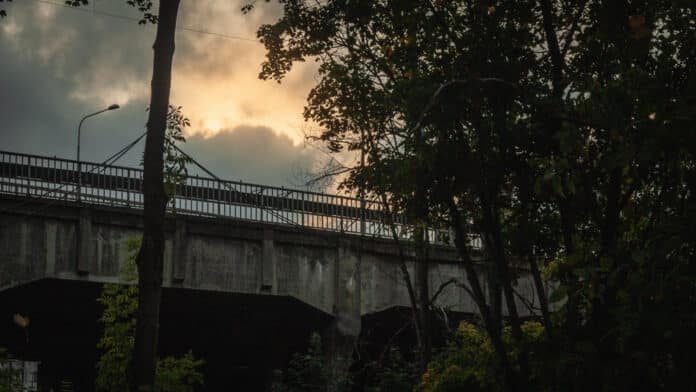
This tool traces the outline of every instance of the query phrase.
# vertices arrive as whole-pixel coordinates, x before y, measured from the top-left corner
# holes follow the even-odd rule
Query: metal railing
[[[169,212],[198,216],[221,217],[301,227],[375,237],[392,238],[390,222],[394,224],[400,236],[407,241],[410,237],[411,231],[404,216],[396,214],[387,215],[381,203],[371,200],[364,200],[364,213],[359,198],[247,183],[194,176],[188,176],[184,184],[177,184],[168,206]],[[78,162],[72,160],[0,151],[0,193],[38,198],[80,202],[89,204],[136,208],[143,208],[143,169],[80,161],[81,169],[78,173]],[[431,242],[451,246],[448,230],[430,230],[429,234]],[[476,239],[472,237],[472,245],[476,247]]]

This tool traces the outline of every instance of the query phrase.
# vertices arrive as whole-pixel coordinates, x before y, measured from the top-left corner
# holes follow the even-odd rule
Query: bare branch
[[[566,55],[574,38],[575,33],[579,25],[580,18],[584,12],[586,4],[587,4],[587,0],[584,0],[580,5],[576,13],[570,28],[567,32],[566,36],[563,40],[564,42],[563,47],[561,51],[561,58],[565,58]]]
[[[324,179],[332,177],[349,172],[354,168],[341,168],[334,170],[328,170],[320,175],[314,177],[306,181],[305,184],[307,186],[311,186]]]
[[[457,284],[458,280],[456,278],[452,278],[447,281],[442,283],[431,298],[430,303],[432,306],[437,298],[446,287],[452,284]]]
[[[551,5],[549,0],[540,0],[543,20],[543,26],[551,59],[552,67],[552,78],[554,95],[561,97],[560,96],[563,89],[562,86],[562,76],[564,64],[559,47],[558,41],[553,22],[553,14]]]
[[[530,313],[530,314],[534,315],[536,311],[540,311],[541,309],[542,308],[535,307],[533,302],[532,302],[523,296],[516,290],[513,287],[513,291],[516,297],[520,299]]]

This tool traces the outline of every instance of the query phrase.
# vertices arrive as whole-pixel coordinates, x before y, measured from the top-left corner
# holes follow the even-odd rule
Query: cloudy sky
[[[0,3],[9,13],[0,23],[0,150],[4,150],[71,158],[75,158],[76,128],[81,117],[114,103],[122,108],[87,120],[82,127],[82,160],[101,161],[144,132],[151,74],[154,27],[137,25],[138,12],[125,5],[125,0],[91,0],[90,5],[79,10],[63,7],[63,0],[15,0],[10,3]],[[223,178],[243,180],[258,183],[291,186],[300,183],[297,174],[317,166],[327,159],[318,146],[308,146],[303,140],[303,132],[313,126],[303,123],[302,110],[308,92],[314,83],[316,66],[311,62],[298,65],[281,84],[257,79],[265,53],[263,46],[254,39],[259,24],[273,22],[279,15],[278,5],[262,3],[249,15],[243,15],[239,9],[247,0],[182,0],[178,21],[173,74],[171,103],[181,106],[193,125],[187,131],[188,141],[183,148]],[[136,165],[144,146],[143,142],[119,164]]]

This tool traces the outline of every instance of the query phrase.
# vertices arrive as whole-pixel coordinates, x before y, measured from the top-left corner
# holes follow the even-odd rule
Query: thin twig
[[[527,308],[531,315],[535,315],[535,311],[540,311],[541,309],[534,306],[534,304],[527,299],[522,296],[518,291],[513,288],[513,292],[521,301]]]
[[[459,281],[455,278],[450,278],[449,280],[441,284],[438,289],[432,297],[431,296],[430,302],[431,306],[432,306],[437,298],[445,288],[451,284],[455,284]]]
[[[566,54],[569,49],[576,31],[578,27],[580,18],[584,12],[586,4],[587,4],[587,0],[584,0],[580,5],[575,16],[570,28],[564,38],[564,43],[563,47],[561,51],[561,58],[565,58]]]

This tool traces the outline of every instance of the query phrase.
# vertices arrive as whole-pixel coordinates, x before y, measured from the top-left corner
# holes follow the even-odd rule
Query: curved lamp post
[[[77,131],[77,152],[78,174],[78,182],[77,197],[78,201],[81,201],[81,188],[82,180],[81,171],[80,150],[81,128],[83,122],[88,118],[95,116],[104,112],[118,109],[121,107],[117,104],[113,104],[108,107],[99,111],[89,114],[85,116],[80,120]]]

